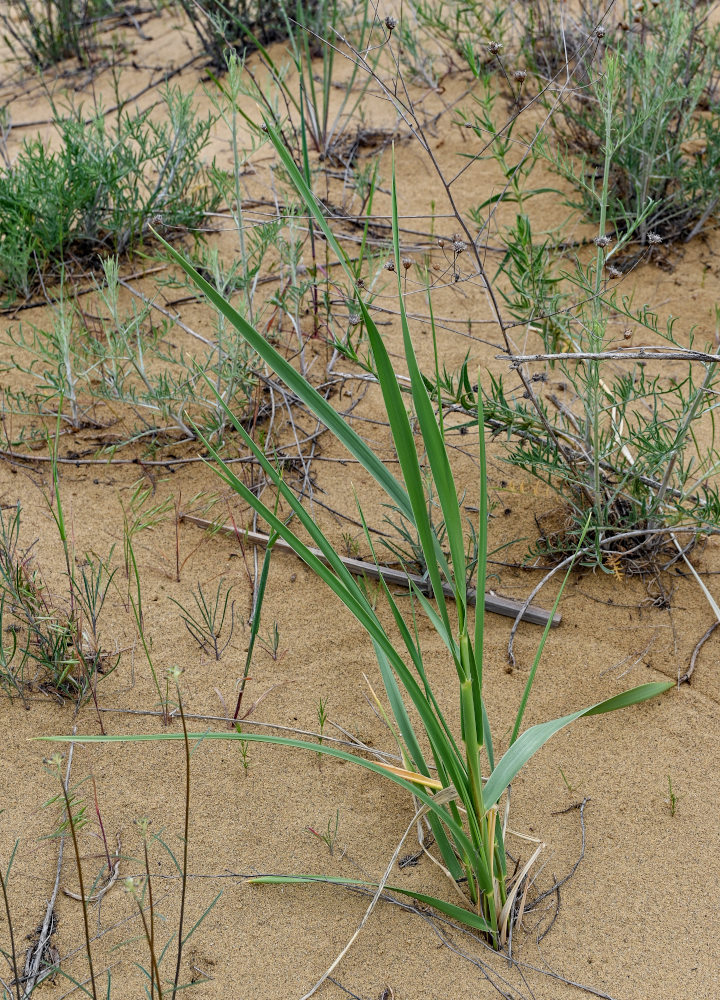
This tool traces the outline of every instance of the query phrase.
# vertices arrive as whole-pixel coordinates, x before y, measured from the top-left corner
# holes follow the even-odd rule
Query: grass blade
[[[395,892],[431,906],[452,919],[485,933],[491,933],[490,925],[480,916],[459,906],[413,890],[395,885],[385,885],[386,890]],[[256,876],[246,879],[246,883],[253,884],[278,885],[307,884],[318,882],[332,885],[376,889],[379,884],[357,879],[331,877],[319,875],[291,876],[268,875],[266,876]]]
[[[638,686],[588,708],[574,712],[561,718],[536,725],[525,731],[512,745],[498,763],[484,787],[484,798],[486,809],[497,803],[504,791],[524,765],[555,733],[580,718],[602,714],[640,703],[656,696],[674,687],[674,682],[655,682]]]

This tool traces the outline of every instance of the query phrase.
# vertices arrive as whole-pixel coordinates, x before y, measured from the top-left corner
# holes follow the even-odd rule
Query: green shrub
[[[619,65],[612,93],[613,131],[624,139],[616,145],[609,181],[608,217],[622,233],[636,220],[641,219],[636,236],[643,245],[652,231],[666,239],[689,238],[699,232],[716,211],[720,202],[720,109],[715,92],[720,72],[720,29],[708,25],[706,4],[672,0],[668,3],[650,7],[636,24],[624,27],[613,42],[599,42],[599,65],[587,85],[587,66],[581,67],[581,84],[554,120],[555,133],[567,151],[554,159],[557,167],[578,189],[576,204],[595,221],[599,218],[599,195],[605,137],[604,86],[610,53]],[[574,154],[583,154],[580,166]]]
[[[88,123],[79,112],[55,122],[61,138],[59,150],[51,151],[38,139],[26,140],[13,166],[0,174],[0,290],[7,295],[31,295],[41,277],[57,278],[69,253],[79,260],[123,252],[142,241],[151,219],[158,216],[165,227],[194,227],[200,224],[203,212],[217,203],[206,182],[201,156],[213,119],[196,119],[192,95],[170,88],[164,94],[165,108],[157,120],[147,111],[122,111],[111,124],[100,111]]]

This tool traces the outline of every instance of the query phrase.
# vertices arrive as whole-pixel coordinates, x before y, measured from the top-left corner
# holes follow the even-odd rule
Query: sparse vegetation
[[[661,1000],[675,1000],[678,989],[713,990],[697,954],[713,952],[712,921],[696,919],[693,958],[684,957],[673,912],[697,910],[707,841],[718,825],[699,807],[716,794],[713,660],[720,606],[714,591],[720,528],[718,224],[720,217],[720,69],[716,10],[702,0],[569,9],[552,0],[408,0],[385,9],[374,0],[199,0],[140,5],[99,0],[21,2],[0,8],[7,73],[0,88],[0,688],[7,747],[0,784],[1,1000],[60,995],[174,997],[242,988],[308,998],[321,988],[356,997],[503,995],[522,999],[577,990],[644,1000],[649,985],[625,971],[644,968],[642,913],[653,918]],[[353,966],[343,959],[381,903],[385,962],[369,940]],[[358,928],[321,975],[314,958],[355,914]],[[32,756],[35,738],[67,746],[44,761],[54,787]],[[630,913],[622,962],[602,942],[616,940],[618,912]],[[637,851],[678,876],[668,911],[666,885]]]

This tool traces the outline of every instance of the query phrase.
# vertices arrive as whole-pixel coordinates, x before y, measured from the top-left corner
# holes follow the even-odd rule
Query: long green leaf
[[[401,274],[405,269],[401,266],[395,165],[393,156],[392,185],[392,227],[395,262],[404,348],[411,384],[413,402],[446,527],[447,536],[450,547],[453,577],[449,582],[454,584],[462,628],[464,623],[467,602],[466,585],[465,553],[461,514],[455,485],[444,441],[413,348],[404,302]],[[426,550],[423,545],[423,550],[429,570],[433,560],[434,546]],[[395,389],[400,396],[397,380],[393,379]],[[423,508],[425,506],[425,496],[421,484]]]
[[[505,790],[521,769],[552,736],[571,723],[581,718],[610,712],[642,702],[663,693],[674,686],[674,682],[655,682],[638,686],[588,708],[572,713],[561,718],[536,725],[525,731],[513,744],[503,756],[493,771],[484,787],[484,804],[488,809],[498,801]]]
[[[394,718],[417,770],[422,774],[429,777],[430,773],[418,743],[404,704],[392,669],[383,651],[375,644],[376,655]],[[433,834],[445,863],[456,879],[461,877],[462,872],[457,860],[457,856],[450,843],[443,827],[437,816],[431,812],[429,817]],[[450,784],[447,774],[447,767],[443,764],[454,751],[458,760],[457,773],[461,770],[460,757],[450,734],[443,733],[445,740],[440,748],[431,739],[431,746],[439,778],[445,784]],[[466,793],[464,787],[456,787],[462,799]],[[456,847],[461,851],[461,844]],[[441,716],[441,721],[444,726],[444,720]]]
[[[393,367],[381,336],[362,299],[358,296],[358,302],[374,356],[378,377],[388,414],[395,443],[414,515],[408,518],[416,527],[420,535],[435,596],[449,631],[449,624],[445,600],[435,562],[428,553],[434,552],[435,558],[444,570],[449,582],[452,580],[441,549],[429,524],[413,437]],[[291,181],[318,225],[350,280],[355,284],[356,276],[351,262],[338,243],[314,194],[273,125],[266,119],[267,132]],[[400,268],[399,257],[395,270]]]
[[[476,849],[460,826],[452,818],[444,806],[434,802],[433,797],[414,784],[378,764],[332,746],[265,734],[208,731],[203,733],[197,732],[188,733],[188,740],[220,740],[265,743],[307,750],[342,760],[375,772],[403,787],[441,818],[456,840],[471,858],[478,860]],[[123,735],[85,735],[32,737],[33,740],[48,742],[67,742],[88,744],[113,743],[133,743],[171,741],[183,741],[185,737],[182,731]]]
[[[482,917],[462,907],[410,889],[389,884],[384,887],[389,891],[398,893],[429,905],[451,918],[473,928],[487,933],[491,933],[491,927]],[[357,879],[343,878],[315,875],[296,876],[264,875],[247,878],[245,883],[275,885],[306,884],[318,882],[331,885],[376,889],[379,884]]]
[[[432,747],[446,769],[451,783],[463,794],[466,787],[466,774],[454,743],[444,732],[444,720],[438,721],[433,710],[433,706],[393,645],[354,579],[310,516],[229,409],[228,416],[248,447],[257,458],[267,476],[281,492],[301,522],[336,569],[337,573],[326,567],[276,515],[239,480],[206,440],[205,443],[220,468],[227,483],[266,520],[273,530],[291,545],[296,552],[307,564],[339,597],[389,659],[420,715]]]
[[[302,376],[294,367],[224,299],[212,285],[203,278],[189,262],[168,243],[156,234],[158,239],[164,246],[168,254],[185,272],[201,290],[212,304],[236,329],[252,348],[286,384],[293,394],[299,398],[338,439],[370,474],[409,520],[413,522],[412,508],[407,492],[358,434],[351,428],[345,420]]]

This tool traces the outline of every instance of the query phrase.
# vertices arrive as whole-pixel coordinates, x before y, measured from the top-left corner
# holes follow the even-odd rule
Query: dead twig
[[[89,896],[84,897],[65,888],[62,889],[64,895],[75,900],[87,903],[91,903],[100,902],[117,881],[119,876],[119,868],[121,856],[121,841],[119,833],[117,836],[117,850],[114,856],[115,860],[107,881],[97,892]]]
[[[25,985],[23,999],[29,998],[37,986],[50,975],[59,963],[59,957],[50,942],[56,928],[55,905],[59,889],[64,850],[64,833],[60,838],[55,882],[51,897],[47,905],[44,919],[35,944],[28,950],[22,979]],[[74,747],[71,742],[68,756],[68,760],[64,782],[67,790],[69,784]]]
[[[431,584],[425,578],[388,567],[380,567],[365,561],[339,556],[344,565],[355,575],[375,579],[383,579],[389,584],[407,588],[410,584],[426,595],[431,594]],[[485,593],[485,609],[489,612],[539,625],[545,626],[551,618],[550,613],[544,609],[526,602],[504,597],[491,593]],[[237,537],[238,532],[233,525],[217,525],[210,521],[181,513],[180,519],[218,533]],[[239,535],[245,540],[255,545],[266,546],[269,540],[268,536],[249,530],[242,530]],[[275,542],[275,548],[294,553],[292,546],[281,538]],[[329,563],[319,549],[308,549],[326,565]],[[454,595],[454,590],[446,582],[443,586],[444,593],[451,599]],[[552,617],[551,626],[556,627],[561,623],[561,615],[557,613]],[[474,603],[476,595],[474,590],[468,589],[468,603]]]
[[[720,621],[715,621],[698,642],[692,654],[688,668],[682,675],[678,677],[678,686],[684,683],[689,683],[692,675],[695,669],[698,656],[703,646],[709,639],[720,624]]]

